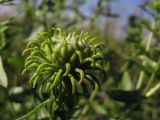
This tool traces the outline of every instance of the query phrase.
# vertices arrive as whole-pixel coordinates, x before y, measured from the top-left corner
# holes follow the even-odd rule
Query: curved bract
[[[63,106],[63,109],[70,107],[70,105],[78,101],[80,96],[89,96],[97,83],[100,87],[100,82],[97,78],[98,72],[100,73],[102,69],[102,61],[103,57],[102,52],[103,48],[103,44],[99,43],[96,39],[91,37],[86,33],[82,33],[78,36],[75,32],[69,34],[61,33],[61,30],[58,28],[54,28],[49,32],[42,32],[38,33],[39,39],[37,40],[33,40],[29,42],[26,49],[24,50],[23,55],[26,55],[27,57],[25,61],[25,68],[23,72],[30,71],[31,77],[29,82],[33,88],[37,88],[40,96],[43,97],[44,94],[47,94],[52,99],[52,103],[54,101],[53,107],[50,111],[54,112]]]

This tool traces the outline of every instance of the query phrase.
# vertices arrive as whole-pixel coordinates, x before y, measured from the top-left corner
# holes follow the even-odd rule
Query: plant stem
[[[149,51],[150,49],[151,44],[153,36],[153,32],[151,30],[147,38],[146,51]],[[143,82],[144,75],[145,75],[144,71],[141,70],[140,73],[139,78],[137,84],[136,89],[139,89],[141,86]],[[152,27],[152,29],[154,29],[156,25],[156,22],[153,22]]]
[[[153,36],[153,32],[151,30],[148,36],[148,41],[146,47],[146,51],[149,51],[150,49]],[[153,30],[156,26],[156,22],[153,22],[152,24],[152,28]]]
[[[96,83],[95,90],[96,91],[93,91],[89,99],[89,101],[92,101],[96,95],[98,91],[98,85]],[[82,115],[85,115],[89,109],[89,105],[86,105],[82,111]]]
[[[151,86],[156,76],[156,72],[153,73],[152,74],[147,84],[147,85],[144,90],[144,94],[145,94],[149,93],[147,92],[148,90]],[[158,71],[160,64],[160,56],[157,64],[157,66],[156,71]]]
[[[149,90],[145,95],[146,97],[150,97],[152,95],[159,89],[160,89],[160,81],[159,83]]]
[[[140,73],[138,81],[136,88],[137,89],[139,89],[141,86],[143,81],[144,75],[144,71],[141,70]]]
[[[49,101],[49,99],[46,100],[42,103],[38,105],[38,106],[28,113],[21,117],[15,120],[25,120],[29,117],[37,112],[38,112],[38,110],[45,106]]]

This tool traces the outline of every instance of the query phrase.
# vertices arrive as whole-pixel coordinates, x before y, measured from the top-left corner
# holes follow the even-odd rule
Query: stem
[[[153,32],[151,30],[148,37],[148,41],[146,47],[146,51],[149,51],[150,49],[153,36]],[[153,22],[152,24],[152,28],[153,30],[156,26],[156,22]]]
[[[148,90],[151,86],[156,76],[156,73],[158,72],[155,72],[153,73],[152,74],[147,84],[147,85],[144,90],[144,94],[145,94],[149,93],[147,92]],[[158,71],[160,64],[160,56],[157,64],[157,66],[156,71]]]
[[[149,51],[150,49],[151,44],[153,36],[153,32],[151,30],[150,32],[147,38],[148,38],[146,46],[146,51]],[[144,75],[145,75],[144,71],[141,70],[140,73],[138,81],[136,88],[137,89],[139,89],[141,86],[143,82]],[[156,22],[153,22],[152,25],[152,29],[154,29],[156,25]]]
[[[155,93],[159,88],[160,90],[160,81],[159,83],[148,91],[145,95],[147,97],[149,97]]]
[[[95,90],[96,91],[93,91],[89,99],[89,101],[92,101],[96,95],[98,91],[98,85],[96,83]],[[85,115],[89,109],[89,105],[86,105],[82,111],[82,115]]]
[[[47,99],[47,100],[40,104],[38,106],[28,113],[21,117],[16,119],[17,120],[25,120],[29,117],[37,112],[38,112],[38,110],[44,107],[49,101],[49,99]]]
[[[144,75],[144,71],[141,70],[140,73],[138,81],[136,88],[137,89],[139,89],[141,87],[145,73]]]

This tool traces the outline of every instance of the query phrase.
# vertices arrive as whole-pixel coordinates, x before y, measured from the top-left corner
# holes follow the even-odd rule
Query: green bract
[[[102,67],[102,63],[103,55],[102,57],[103,44],[99,43],[96,39],[91,37],[86,33],[82,33],[78,35],[75,33],[66,34],[61,32],[60,28],[54,28],[49,32],[39,32],[39,40],[33,40],[29,42],[26,49],[24,50],[23,55],[28,55],[25,61],[25,68],[23,72],[30,71],[32,76],[29,81],[33,88],[38,88],[39,94],[42,98],[44,94],[47,94],[49,99],[50,98],[55,102],[53,110],[58,109],[63,107],[63,109],[68,108],[68,103],[69,101],[73,103],[78,101],[80,96],[86,96],[90,95],[96,84],[100,86],[100,82],[97,78],[99,73],[101,73]],[[57,107],[55,107],[56,103]]]

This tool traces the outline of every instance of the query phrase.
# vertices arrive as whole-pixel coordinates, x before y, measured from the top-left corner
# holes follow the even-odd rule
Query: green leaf
[[[0,0],[0,4],[8,2],[11,2],[15,0]]]
[[[151,2],[149,5],[150,7],[158,13],[160,12],[160,1],[158,0],[154,0],[154,2]]]
[[[4,87],[7,87],[8,85],[8,81],[7,76],[4,70],[1,56],[0,57],[0,85]]]
[[[13,57],[8,59],[8,63],[14,66],[14,67],[23,68],[24,68],[24,60],[22,58],[18,57]]]
[[[143,55],[139,55],[139,56],[130,57],[129,60],[130,60],[136,64],[136,65],[147,73],[152,73],[156,72],[156,69],[157,63],[153,60],[147,56]]]
[[[14,87],[10,89],[9,100],[13,102],[15,102],[22,103],[26,101],[28,96],[31,95],[32,92],[31,89],[24,89],[21,87]]]
[[[148,57],[143,55],[139,55],[138,57],[142,62],[144,66],[146,65],[147,66],[154,70],[155,70],[155,69],[157,65],[157,63]]]
[[[132,90],[133,88],[132,82],[128,71],[125,71],[123,74],[123,75],[120,85],[119,83],[119,88],[123,90]]]
[[[127,91],[123,90],[111,90],[109,91],[108,92],[109,96],[113,99],[120,102],[131,103],[135,103],[140,101],[144,98],[140,93],[138,90]]]
[[[92,108],[93,108],[95,112],[99,114],[106,115],[107,113],[107,112],[104,106],[103,106],[96,101],[91,101],[90,103]]]
[[[2,33],[8,29],[10,27],[6,26],[2,26],[0,30],[0,33]]]
[[[45,101],[41,103],[28,113],[19,118],[15,119],[18,120],[26,120],[31,116],[36,113],[41,109],[48,104],[49,100],[48,98],[46,101],[45,99]]]

